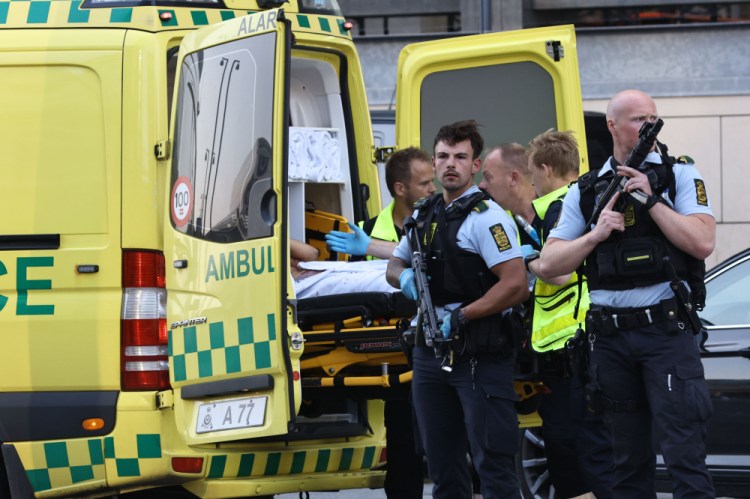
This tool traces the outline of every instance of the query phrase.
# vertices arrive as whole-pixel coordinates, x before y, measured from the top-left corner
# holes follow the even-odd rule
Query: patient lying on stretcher
[[[387,265],[387,260],[377,260],[354,262],[328,261],[317,261],[318,249],[297,240],[291,240],[290,248],[291,268],[296,298],[307,298],[326,295],[368,292],[395,292],[400,291],[389,285],[385,278],[385,272]]]

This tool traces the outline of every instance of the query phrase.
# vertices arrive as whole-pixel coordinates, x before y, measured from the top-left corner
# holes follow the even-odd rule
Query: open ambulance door
[[[551,128],[574,131],[582,157],[581,172],[589,169],[586,147],[574,28],[570,26],[551,27],[462,37],[412,44],[405,47],[400,54],[397,81],[396,134],[399,147],[418,146],[432,154],[434,137],[440,127],[460,120],[475,119],[481,126],[480,130],[485,140],[485,150],[502,143],[517,142],[525,146],[535,136]]]
[[[174,389],[175,422],[190,445],[284,434],[296,414],[292,363],[287,335],[287,219],[281,194],[286,187],[286,144],[290,34],[283,10],[274,9],[231,20],[197,31],[183,39],[177,73],[172,165],[170,169],[165,234],[168,339],[170,380]]]

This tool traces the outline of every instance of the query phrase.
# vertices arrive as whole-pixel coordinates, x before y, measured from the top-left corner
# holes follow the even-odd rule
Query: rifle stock
[[[633,168],[638,169],[646,157],[653,147],[657,137],[663,125],[663,120],[658,119],[654,122],[644,122],[639,131],[639,139],[623,165]],[[589,227],[598,220],[598,218],[606,205],[617,192],[623,192],[623,190],[628,178],[620,175],[615,176],[597,202],[590,218],[586,223],[586,227]],[[644,205],[648,196],[643,191],[634,191],[629,194]]]

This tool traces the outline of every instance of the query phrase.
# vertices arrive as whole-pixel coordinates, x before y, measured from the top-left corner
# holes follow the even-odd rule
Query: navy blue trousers
[[[605,425],[603,418],[588,411],[580,380],[576,377],[563,377],[552,375],[543,375],[541,379],[548,391],[543,395],[539,413],[543,421],[542,431],[545,443],[545,450],[550,478],[559,497],[574,497],[592,491],[598,499],[608,499],[612,497],[612,487],[614,479],[614,461],[611,436]]]
[[[443,371],[431,348],[416,346],[414,350],[414,373],[412,383],[412,397],[421,441],[427,457],[429,474],[434,484],[432,497],[450,499],[472,498],[472,482],[467,461],[467,452],[470,450],[481,484],[481,492],[484,499],[507,499],[520,498],[519,486],[516,478],[514,459],[518,449],[518,421],[514,402],[517,398],[513,387],[514,357],[478,356],[473,367],[470,356],[457,357],[451,374]]]
[[[664,331],[662,327],[653,324],[642,328],[617,331],[608,337],[597,334],[591,354],[592,377],[598,381],[604,395],[611,401],[605,409],[605,420],[613,436],[615,464],[614,498],[643,498],[654,497],[655,454],[652,439],[652,421],[659,436],[658,444],[672,479],[674,498],[711,498],[715,496],[711,477],[705,465],[707,422],[712,413],[712,406],[697,345],[689,328],[671,334]]]

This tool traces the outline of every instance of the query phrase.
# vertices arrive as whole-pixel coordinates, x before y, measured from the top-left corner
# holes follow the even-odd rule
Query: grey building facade
[[[746,137],[750,132],[750,2],[684,2],[660,0],[657,5],[641,0],[425,0],[408,2],[391,0],[338,0],[344,15],[354,22],[353,36],[361,58],[371,109],[391,109],[395,104],[395,84],[399,51],[407,44],[441,37],[519,29],[555,24],[575,24],[583,105],[585,110],[604,111],[608,97],[625,88],[638,88],[653,95],[666,124],[661,136],[673,152],[692,156],[707,181],[713,209],[719,222],[716,250],[707,263],[711,265],[750,245],[750,205],[743,201],[750,188],[750,178],[743,166],[750,153],[750,142]]]

